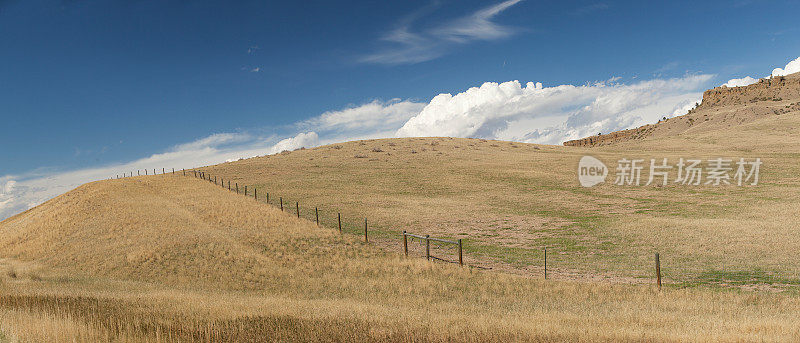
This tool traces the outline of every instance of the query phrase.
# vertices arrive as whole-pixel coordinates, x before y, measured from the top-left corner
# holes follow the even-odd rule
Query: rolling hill
[[[800,99],[759,98],[755,102],[725,100],[714,106],[704,104],[684,118],[671,118],[640,138],[580,146],[549,146],[487,140],[436,137],[356,141],[294,151],[199,168],[212,182],[181,173],[92,182],[0,223],[0,340],[43,341],[606,341],[789,341],[800,335],[798,288],[800,265],[793,257],[800,244],[795,226],[800,212],[795,198],[800,190],[800,111],[791,106]],[[758,186],[677,185],[616,186],[612,172],[605,183],[587,189],[577,184],[577,162],[587,154],[602,160],[613,171],[620,159],[762,159]],[[468,267],[421,259],[419,241],[415,241],[409,258],[403,257],[401,231],[463,241]],[[660,291],[654,286],[653,253],[660,253],[665,287]],[[782,112],[740,120],[754,106],[784,108]],[[549,279],[543,280],[544,248],[548,255]],[[364,218],[368,218],[370,243],[363,243]],[[453,251],[435,245],[434,254],[445,256]],[[710,117],[681,130],[679,123]],[[339,213],[345,234],[337,233]],[[322,226],[314,224],[318,208]]]
[[[26,341],[350,341],[545,341],[650,340],[663,341],[693,339],[709,341],[755,339],[782,340],[798,333],[800,322],[790,319],[800,306],[800,299],[770,292],[744,295],[700,289],[666,289],[660,292],[653,286],[569,282],[528,278],[410,258],[363,243],[357,235],[339,235],[336,229],[320,226],[197,178],[168,175],[162,175],[93,182],[0,223],[3,276],[0,283],[0,331],[4,337]]]

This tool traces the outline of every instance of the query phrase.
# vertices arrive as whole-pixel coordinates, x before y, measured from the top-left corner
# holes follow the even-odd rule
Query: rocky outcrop
[[[723,86],[708,90],[704,92],[702,102],[697,109],[707,108],[717,106],[738,105],[763,101],[779,101],[800,98],[800,76],[793,74],[788,76],[779,76],[762,79],[751,85],[739,87],[729,87]]]
[[[644,138],[654,127],[654,125],[646,125],[638,128],[618,131],[607,134],[602,134],[564,142],[563,145],[568,146],[593,146],[609,144],[625,140]]]

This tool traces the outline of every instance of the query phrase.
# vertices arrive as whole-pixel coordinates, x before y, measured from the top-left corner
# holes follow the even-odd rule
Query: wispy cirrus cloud
[[[431,60],[441,57],[457,46],[467,44],[474,41],[490,41],[508,37],[516,32],[513,28],[501,25],[493,21],[497,15],[523,0],[508,0],[503,2],[481,9],[469,15],[447,21],[441,24],[423,29],[416,29],[412,26],[422,18],[429,15],[438,7],[437,2],[400,20],[396,28],[386,34],[381,38],[388,46],[376,52],[360,57],[358,61],[364,63],[395,65],[400,64],[413,64]]]
[[[595,3],[580,7],[572,11],[570,14],[578,16],[584,15],[599,11],[607,10],[610,6],[606,3]]]

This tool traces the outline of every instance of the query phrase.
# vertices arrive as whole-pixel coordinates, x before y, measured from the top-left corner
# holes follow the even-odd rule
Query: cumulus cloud
[[[278,153],[287,150],[289,151],[301,148],[312,147],[317,146],[319,142],[319,138],[316,132],[311,131],[313,132],[301,133],[293,137],[281,140],[270,149],[270,154]]]
[[[415,30],[412,26],[414,22],[432,12],[433,8],[429,6],[401,20],[395,29],[384,35],[381,40],[390,45],[384,49],[364,56],[359,59],[359,62],[381,64],[411,64],[431,60],[442,56],[456,46],[480,40],[488,41],[507,37],[515,33],[512,28],[496,24],[493,20],[497,15],[520,2],[522,0],[508,0],[503,2],[481,9],[469,15],[442,23],[427,29]]]
[[[775,68],[772,72],[771,76],[784,76],[795,73],[800,72],[800,56],[794,60],[789,62],[784,68]]]
[[[731,79],[726,82],[721,86],[732,87],[738,87],[750,85],[757,82],[759,80],[758,79],[748,76],[747,76],[743,78],[737,78]]]
[[[784,76],[800,72],[800,56],[788,63],[785,67],[781,68],[775,68],[770,75],[765,77],[767,78],[771,76]],[[721,86],[734,87],[738,87],[750,85],[756,83],[760,79],[747,76],[743,78],[735,78],[728,81]]]
[[[566,85],[543,87],[541,83],[528,82],[523,86],[518,80],[501,83],[488,82],[455,95],[439,94],[416,116],[407,121],[397,132],[395,136],[444,136],[501,139],[554,144],[600,132],[607,132],[653,122],[675,111],[676,105],[697,99],[702,93],[702,88],[713,76],[704,74],[666,80],[653,80],[627,84],[615,84],[613,80],[580,86]]]

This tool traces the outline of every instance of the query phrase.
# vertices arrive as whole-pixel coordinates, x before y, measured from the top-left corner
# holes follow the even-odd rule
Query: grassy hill
[[[1,223],[0,249],[3,253],[0,289],[0,331],[4,337],[26,341],[255,341],[490,341],[705,340],[785,340],[800,332],[800,322],[792,318],[800,307],[800,298],[772,293],[741,294],[700,289],[666,289],[660,293],[652,286],[623,285],[607,283],[581,283],[527,278],[404,257],[361,242],[358,236],[340,235],[333,228],[325,228],[201,180],[189,177],[161,175],[90,183]]]
[[[0,341],[113,341],[117,342],[162,341],[621,341],[788,341],[800,336],[799,264],[793,253],[799,249],[797,196],[800,186],[800,111],[772,99],[740,102],[728,99],[722,106],[738,116],[764,101],[787,110],[746,120],[720,123],[729,114],[715,114],[721,107],[701,107],[690,116],[713,118],[667,134],[656,133],[597,147],[561,147],[475,139],[411,138],[349,142],[200,168],[213,182],[178,173],[92,182],[0,223]],[[650,159],[759,159],[763,160],[758,186],[621,186],[613,184],[616,162],[622,158],[646,160],[642,176],[646,181]],[[411,258],[403,257],[401,231],[463,241],[467,266],[425,261],[419,240],[411,242]],[[584,154],[599,158],[611,169],[606,183],[588,189],[577,183],[577,163]],[[653,284],[653,254],[660,253],[665,286],[661,292]],[[431,248],[437,256],[453,258],[453,249],[436,244]],[[543,280],[544,247],[547,251],[549,279]],[[370,243],[363,243],[364,218],[368,219]],[[339,213],[345,234],[337,233]],[[322,226],[314,224],[318,208]],[[296,203],[302,218],[295,218]]]
[[[279,196],[293,207],[299,201],[303,217],[314,218],[313,207],[319,207],[323,222],[334,227],[339,211],[352,234],[362,229],[364,217],[369,217],[376,239],[391,250],[400,251],[400,231],[463,239],[470,262],[526,275],[541,275],[545,246],[555,278],[611,279],[626,282],[650,282],[654,252],[660,252],[668,282],[681,285],[704,284],[793,288],[798,284],[799,263],[792,256],[800,247],[795,224],[799,218],[795,196],[800,190],[797,176],[800,168],[800,112],[794,111],[734,126],[624,142],[595,148],[550,146],[471,139],[437,138],[411,138],[349,142],[200,168],[210,175],[258,191],[260,202],[270,193],[270,204],[277,205]],[[643,158],[642,184],[647,181],[650,160],[667,158],[673,166],[680,158],[709,160],[716,157],[762,159],[758,186],[690,186],[671,183],[667,186],[614,186],[616,164],[620,158]],[[577,162],[586,154],[602,159],[611,170],[606,183],[592,188],[581,187],[577,181]]]

